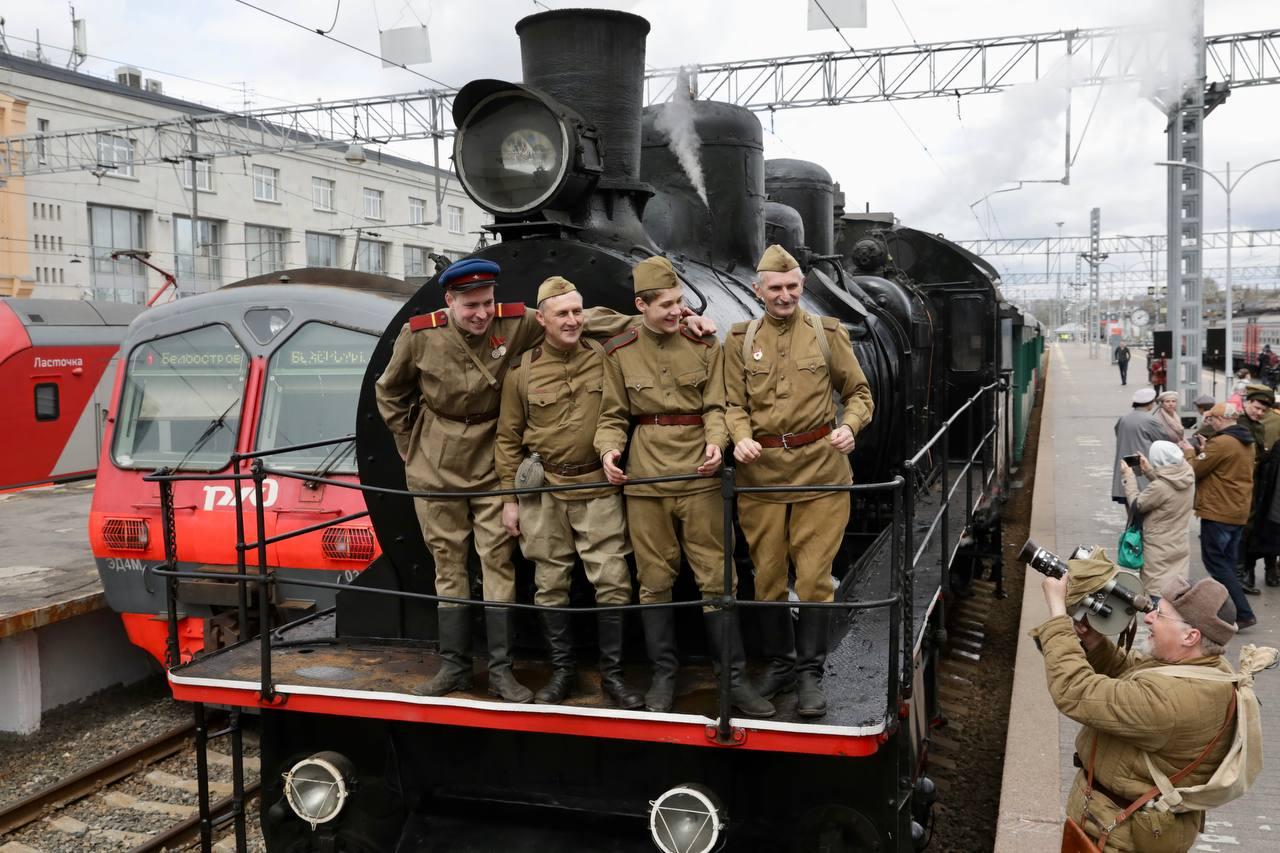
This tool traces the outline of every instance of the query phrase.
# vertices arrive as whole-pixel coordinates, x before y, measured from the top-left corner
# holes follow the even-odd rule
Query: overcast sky
[[[766,155],[819,161],[843,185],[849,209],[893,210],[905,223],[958,238],[1055,234],[1060,220],[1066,235],[1087,233],[1090,207],[1101,207],[1104,235],[1164,232],[1166,175],[1152,163],[1165,157],[1164,117],[1131,85],[1073,90],[1073,145],[1081,144],[1069,186],[1042,184],[995,196],[971,212],[970,204],[1018,179],[1058,179],[1063,174],[1063,89],[1045,84],[1012,93],[896,103],[900,118],[885,103],[778,111],[765,135]],[[433,84],[228,0],[180,3],[155,0],[79,0],[75,13],[87,20],[89,60],[82,70],[107,75],[121,60],[151,69],[143,75],[163,79],[166,93],[230,109],[241,104],[238,81],[248,81],[254,107],[416,90]],[[416,69],[455,87],[477,77],[520,77],[515,21],[541,9],[583,5],[546,0],[283,0],[254,0],[260,6],[315,28],[328,28],[339,8],[334,36],[377,52],[379,29],[428,23],[434,62]],[[593,5],[635,12],[651,20],[646,62],[657,67],[846,49],[835,31],[806,31],[805,0],[594,0]],[[1176,0],[1044,2],[1040,0],[896,0],[869,0],[869,27],[844,34],[858,48],[1109,26],[1146,15],[1156,18]],[[1280,154],[1280,85],[1239,90],[1206,120],[1205,165],[1219,171],[1228,160],[1235,170]],[[53,59],[63,62],[72,33],[66,5],[46,0],[12,5],[3,11],[10,50],[22,55],[38,30]],[[1251,174],[1232,198],[1236,229],[1280,227],[1280,163]],[[1211,35],[1280,26],[1280,6],[1273,0],[1207,0],[1205,30]],[[1214,187],[1207,192],[1206,230],[1225,228],[1224,195]],[[1236,265],[1280,264],[1280,249],[1236,251]],[[1044,259],[994,259],[1003,270],[1044,268]],[[1119,256],[1104,269],[1139,266],[1139,256]],[[1095,112],[1082,144],[1079,137],[1091,108]],[[1206,267],[1223,265],[1223,258],[1210,255]]]

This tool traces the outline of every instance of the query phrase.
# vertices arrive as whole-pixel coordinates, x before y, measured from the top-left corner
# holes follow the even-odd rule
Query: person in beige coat
[[[1150,480],[1150,485],[1139,492],[1135,472],[1128,465],[1122,466],[1122,483],[1128,503],[1142,518],[1143,562],[1140,577],[1145,591],[1150,595],[1157,595],[1175,577],[1187,577],[1189,572],[1189,527],[1192,515],[1195,489],[1195,472],[1178,447],[1168,441],[1156,441],[1150,447],[1150,459],[1139,453],[1141,473]]]

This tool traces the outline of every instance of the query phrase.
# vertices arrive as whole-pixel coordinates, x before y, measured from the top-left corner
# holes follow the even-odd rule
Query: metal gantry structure
[[[1001,273],[1001,286],[1012,295],[1021,298],[1047,299],[1053,298],[1060,279],[1062,284],[1069,284],[1073,279],[1069,274],[1052,272],[1047,275],[1042,271]],[[1142,285],[1153,286],[1158,282],[1162,292],[1165,286],[1163,269],[1138,269],[1100,270],[1098,279],[1102,285],[1109,288],[1121,287],[1120,296],[1131,290],[1127,285]],[[1280,284],[1280,265],[1262,264],[1233,268],[1234,279],[1238,282],[1273,285]],[[1227,267],[1203,268],[1203,274],[1206,279],[1225,281]]]
[[[681,74],[696,84],[700,98],[725,101],[759,112],[861,103],[990,94],[1042,78],[1059,59],[1077,57],[1088,71],[1072,75],[1073,85],[1098,85],[1140,80],[1139,68],[1160,60],[1165,42],[1146,38],[1150,31],[1125,28],[1095,28],[749,60],[650,70],[646,72],[646,99],[649,104],[668,101]],[[111,165],[98,154],[101,139],[123,136],[133,142],[135,166],[163,163],[187,156],[191,131],[198,133],[202,153],[216,158],[329,147],[430,139],[438,142],[453,135],[452,104],[456,90],[443,88],[372,97],[343,99],[239,112],[213,111],[180,115],[165,120],[84,128],[52,134],[28,134],[0,139],[0,178],[74,171],[93,171]],[[1234,89],[1280,83],[1280,28],[1214,36],[1204,40],[1216,82]]]
[[[1054,236],[991,238],[955,241],[958,245],[984,257],[1015,255],[1073,255],[1091,250],[1092,236],[1080,236]],[[1112,255],[1125,253],[1150,255],[1166,252],[1167,234],[1130,235],[1118,234],[1099,238],[1099,250]],[[1231,246],[1237,249],[1249,249],[1275,247],[1280,248],[1280,228],[1274,229],[1236,230],[1231,233]],[[1202,232],[1201,238],[1202,248],[1206,250],[1225,249],[1227,245],[1227,231]]]

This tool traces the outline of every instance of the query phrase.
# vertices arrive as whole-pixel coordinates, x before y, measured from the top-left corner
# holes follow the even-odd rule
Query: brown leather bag
[[[1086,834],[1082,827],[1070,817],[1065,820],[1062,840],[1061,853],[1103,853],[1108,837],[1119,825],[1127,820],[1146,803],[1160,794],[1158,787],[1153,787],[1129,805],[1109,826],[1103,826],[1102,836],[1095,842]],[[1237,706],[1236,695],[1233,691],[1224,722],[1214,737],[1194,760],[1169,778],[1175,784],[1185,778],[1206,758],[1234,720]],[[1087,771],[1086,802],[1094,791],[1094,766],[1098,739],[1095,735]]]

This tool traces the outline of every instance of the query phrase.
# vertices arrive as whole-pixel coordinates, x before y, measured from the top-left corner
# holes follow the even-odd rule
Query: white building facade
[[[233,281],[295,267],[332,265],[399,277],[432,275],[431,253],[455,259],[474,250],[482,227],[492,219],[466,196],[452,173],[366,148],[364,163],[350,163],[346,144],[294,152],[248,154],[196,162],[193,201],[191,163],[135,164],[133,158],[134,140],[125,132],[98,135],[98,168],[91,172],[31,175],[10,181],[0,192],[22,195],[27,229],[10,220],[0,241],[23,279],[22,253],[29,256],[30,296],[52,298],[93,298],[142,303],[164,285],[162,275],[129,258],[111,259],[113,250],[150,251],[150,262],[176,275],[180,294],[204,292]],[[209,113],[208,107],[166,96],[138,75],[120,77],[137,85],[118,83],[27,59],[0,53],[0,94],[25,107],[26,133],[48,133],[53,146],[58,132],[153,122],[184,114]],[[196,207],[196,229],[192,229],[192,201]]]

